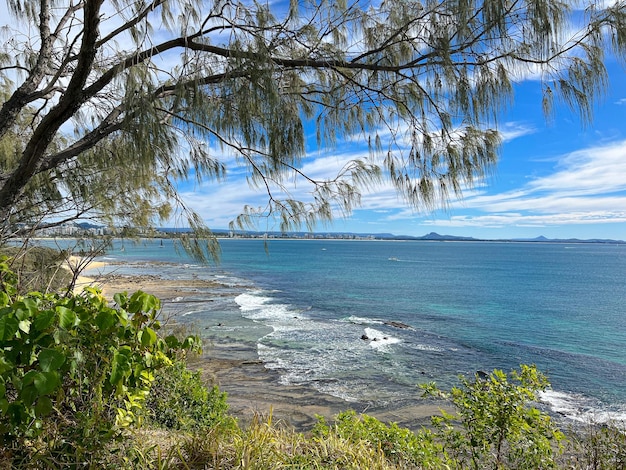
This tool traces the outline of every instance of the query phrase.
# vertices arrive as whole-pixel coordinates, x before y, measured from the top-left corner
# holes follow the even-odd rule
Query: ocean
[[[221,288],[193,289],[166,305],[167,313],[195,325],[208,342],[242,344],[254,350],[267,368],[276,370],[283,384],[303,384],[343,399],[390,407],[420,393],[417,384],[434,381],[444,390],[458,384],[458,375],[472,376],[477,371],[510,370],[522,364],[534,364],[547,375],[553,387],[541,397],[552,411],[575,420],[626,420],[626,246],[595,244],[394,241],[296,240],[267,240],[243,239],[223,239],[220,265],[200,265],[174,249],[171,240],[138,243],[116,241],[113,249],[100,259],[109,263],[104,271],[122,274],[153,274],[176,279],[211,279],[220,282]]]

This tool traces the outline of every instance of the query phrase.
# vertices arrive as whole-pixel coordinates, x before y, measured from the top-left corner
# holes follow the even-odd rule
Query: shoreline
[[[395,422],[400,426],[415,430],[430,425],[430,416],[439,415],[444,402],[420,399],[408,400],[398,406],[388,407],[361,402],[350,402],[343,399],[317,390],[311,385],[288,385],[280,383],[280,371],[266,368],[252,345],[239,342],[212,339],[204,345],[202,355],[190,361],[189,368],[200,371],[209,385],[217,385],[222,392],[226,392],[230,414],[244,424],[259,416],[266,420],[271,416],[273,422],[279,421],[301,432],[310,431],[320,416],[331,421],[338,413],[349,410],[370,415],[384,422]],[[77,280],[74,293],[80,293],[85,286],[97,286],[109,301],[115,293],[125,291],[130,293],[141,290],[159,298],[163,305],[176,303],[176,299],[189,295],[189,288],[202,287],[220,288],[221,284],[215,281],[195,279],[164,279],[157,275],[126,275],[97,271],[108,266],[104,261],[91,261]],[[169,320],[176,321],[176,314],[163,309]],[[76,265],[82,260],[78,258],[70,261]],[[416,397],[420,393],[416,388]]]

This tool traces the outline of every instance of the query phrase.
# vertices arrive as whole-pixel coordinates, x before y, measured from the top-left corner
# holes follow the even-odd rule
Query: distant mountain
[[[84,230],[105,228],[103,227],[105,226],[93,224],[88,222],[78,222],[74,224],[74,225]]]
[[[611,244],[626,244],[623,240],[605,239],[580,239],[576,238],[562,239],[550,239],[543,236],[539,236],[531,239],[525,239],[521,238],[517,239],[513,239],[510,241],[521,242],[533,242],[556,243],[588,243]]]
[[[284,233],[273,231],[269,232],[253,231],[236,231],[237,236],[248,237],[293,238],[298,238],[349,239],[354,238],[363,239],[365,238],[383,240],[410,241],[451,241],[486,242],[490,241],[503,242],[546,243],[579,243],[626,244],[623,240],[601,239],[588,239],[584,240],[575,238],[565,239],[550,239],[542,235],[534,238],[494,239],[480,239],[465,236],[443,235],[435,232],[431,232],[423,236],[395,235],[391,233],[363,233],[341,232],[294,232]],[[180,233],[186,233],[191,230],[187,228],[159,228],[160,231],[171,234]],[[224,229],[217,229],[212,232],[217,236],[224,237],[229,236],[230,232]]]
[[[472,237],[457,236],[447,235],[441,235],[435,232],[430,232],[430,233],[421,237],[416,237],[417,240],[426,240],[449,241],[481,241],[477,239]]]

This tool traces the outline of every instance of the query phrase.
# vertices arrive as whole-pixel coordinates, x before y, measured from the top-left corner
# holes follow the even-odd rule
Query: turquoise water
[[[626,409],[626,247],[603,245],[504,243],[471,243],[298,240],[270,240],[268,253],[262,240],[222,240],[222,264],[213,267],[201,266],[174,252],[168,240],[162,249],[155,243],[119,246],[107,256],[108,261],[122,260],[133,264],[109,266],[121,273],[154,273],[155,268],[143,261],[165,261],[156,274],[184,279],[195,277],[217,279],[227,286],[229,296],[216,298],[215,292],[192,292],[176,300],[174,311],[204,328],[206,336],[213,340],[245,342],[255,349],[268,368],[277,369],[284,383],[305,384],[346,399],[389,405],[419,393],[415,384],[435,380],[444,388],[456,384],[458,375],[496,368],[508,370],[522,363],[534,363],[549,376],[554,389],[544,397],[555,410],[573,417],[603,419],[609,411],[614,418],[624,418]],[[398,328],[384,322],[400,322],[410,328]]]

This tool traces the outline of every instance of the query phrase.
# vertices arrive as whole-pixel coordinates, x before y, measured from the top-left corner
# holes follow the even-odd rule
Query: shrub
[[[151,392],[146,401],[144,410],[147,422],[160,427],[186,431],[212,427],[229,419],[226,413],[228,409],[225,392],[220,392],[217,386],[208,387],[206,383],[202,380],[200,372],[193,372],[187,369],[185,362],[178,360],[171,365],[156,372],[155,379]]]
[[[50,458],[55,466],[70,466],[95,461],[108,443],[121,436],[122,430],[140,418],[142,408],[158,369],[172,364],[172,359],[181,351],[199,346],[197,339],[191,336],[181,342],[173,335],[162,339],[157,333],[161,325],[157,319],[161,301],[140,291],[129,296],[125,293],[115,295],[116,307],[110,307],[98,289],[88,288],[80,295],[63,296],[33,292],[23,296],[17,295],[16,278],[5,263],[0,263],[0,441],[5,455],[11,456],[14,461]]]
[[[327,425],[323,417],[319,417],[313,432],[318,438],[327,439],[335,436],[353,443],[368,443],[372,447],[381,451],[389,461],[404,468],[414,467],[425,468],[442,468],[444,464],[441,451],[442,447],[433,440],[433,434],[427,430],[423,430],[418,433],[414,433],[409,429],[401,428],[395,423],[385,424],[373,417],[364,414],[358,415],[353,411],[346,411],[336,416],[333,426]]]
[[[568,449],[566,461],[563,466],[572,469],[599,470],[626,470],[626,430],[623,422],[605,424],[591,423],[585,428],[570,432],[572,438]]]
[[[477,374],[473,382],[461,376],[461,387],[454,387],[448,395],[440,391],[431,383],[422,387],[428,395],[442,396],[451,400],[458,412],[454,415],[443,412],[443,416],[431,418],[444,445],[444,451],[456,462],[456,468],[494,469],[507,468],[531,468],[535,469],[556,468],[556,458],[560,452],[563,435],[552,422],[549,416],[530,404],[537,400],[537,392],[548,387],[548,380],[533,366],[522,365],[520,371],[513,371],[509,376],[498,369],[483,378]]]

